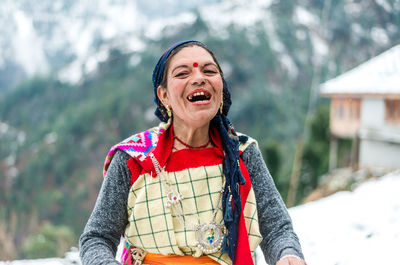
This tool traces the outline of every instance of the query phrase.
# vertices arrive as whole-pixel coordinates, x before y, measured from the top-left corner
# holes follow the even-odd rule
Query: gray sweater
[[[117,248],[128,221],[127,210],[127,202],[130,186],[131,173],[126,163],[130,156],[122,151],[117,151],[109,167],[96,202],[94,209],[82,234],[79,241],[80,247],[80,254],[83,265],[121,264],[115,258]],[[300,244],[297,236],[293,230],[291,219],[279,193],[276,188],[272,178],[265,164],[260,151],[256,146],[252,144],[243,152],[242,157],[250,176],[256,199],[259,224],[260,231],[263,237],[260,246],[264,254],[267,263],[271,265],[275,265],[280,258],[286,255],[295,255],[303,258]]]

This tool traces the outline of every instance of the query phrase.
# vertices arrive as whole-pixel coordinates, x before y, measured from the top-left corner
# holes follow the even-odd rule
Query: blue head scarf
[[[211,120],[211,125],[216,127],[219,131],[221,136],[222,145],[225,152],[225,156],[223,162],[223,171],[226,181],[222,198],[222,206],[225,226],[228,232],[224,239],[222,252],[227,253],[234,264],[238,235],[238,229],[242,206],[241,204],[239,183],[241,185],[245,184],[245,180],[241,173],[239,166],[239,140],[227,116],[231,103],[231,98],[229,86],[222,75],[223,85],[223,108],[222,115],[219,111],[216,116]],[[165,109],[157,95],[157,87],[163,82],[165,67],[166,62],[172,52],[179,47],[186,47],[192,45],[200,46],[210,52],[203,43],[191,40],[186,40],[175,44],[166,51],[160,58],[153,71],[152,79],[155,97],[154,100],[157,106],[155,114],[160,120],[166,122],[168,119]],[[234,208],[231,201],[233,201],[235,206]]]

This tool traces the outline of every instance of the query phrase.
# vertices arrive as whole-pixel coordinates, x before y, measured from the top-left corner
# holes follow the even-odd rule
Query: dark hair
[[[208,51],[213,58],[220,71],[223,83],[223,109],[222,114],[219,110],[216,115],[211,121],[211,126],[215,127],[220,133],[222,145],[225,154],[223,162],[223,171],[226,181],[222,198],[223,219],[228,232],[224,239],[222,252],[227,252],[234,265],[238,237],[239,223],[242,210],[240,190],[240,185],[245,184],[245,180],[241,172],[239,165],[239,140],[227,116],[231,103],[230,90],[228,85],[224,78],[219,64],[214,55],[203,43],[196,41],[184,41],[174,45],[163,54],[154,68],[152,79],[155,96],[154,100],[157,105],[155,115],[165,122],[168,120],[165,109],[158,97],[157,93],[157,89],[159,85],[166,88],[167,76],[167,71],[171,58],[184,48],[195,45],[203,48]]]

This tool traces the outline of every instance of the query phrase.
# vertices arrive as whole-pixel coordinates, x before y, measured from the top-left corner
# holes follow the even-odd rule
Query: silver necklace
[[[178,220],[185,229],[188,230],[195,231],[197,238],[197,246],[203,253],[208,254],[214,253],[220,250],[222,246],[223,238],[226,232],[226,227],[222,224],[218,224],[215,220],[217,212],[220,206],[223,189],[221,189],[220,194],[217,205],[213,213],[213,216],[211,222],[207,224],[203,223],[203,225],[197,212],[198,224],[194,224],[186,222],[184,217],[183,206],[183,196],[176,191],[168,181],[167,177],[164,175],[166,174],[164,170],[160,165],[153,153],[150,153],[150,157],[152,161],[157,174],[159,176],[163,186],[167,193],[166,199],[167,199],[166,207],[170,208],[175,214]]]

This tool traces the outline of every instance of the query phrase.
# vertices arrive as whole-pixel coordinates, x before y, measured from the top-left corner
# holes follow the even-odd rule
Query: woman
[[[83,264],[120,264],[114,260],[121,233],[125,239],[125,247],[122,257],[122,264],[253,264],[254,251],[259,244],[268,264],[287,265],[305,265],[298,239],[292,228],[291,220],[263,160],[255,140],[235,132],[226,116],[231,104],[229,88],[223,77],[222,71],[212,52],[198,41],[184,41],[174,45],[161,56],[153,72],[153,83],[157,108],[155,114],[162,122],[159,126],[132,136],[113,147],[106,158],[105,169],[105,178],[93,212],[80,239],[80,252]]]

